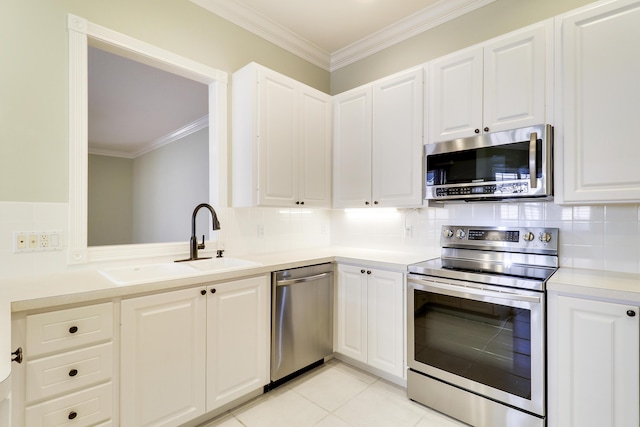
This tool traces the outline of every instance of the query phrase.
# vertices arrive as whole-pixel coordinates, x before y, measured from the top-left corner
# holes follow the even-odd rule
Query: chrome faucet
[[[205,249],[204,236],[203,234],[202,238],[202,243],[198,243],[198,239],[196,235],[196,218],[198,211],[202,208],[206,208],[210,211],[212,218],[213,225],[212,228],[214,231],[220,229],[220,223],[217,217],[217,215],[213,207],[206,203],[202,203],[197,206],[194,210],[192,216],[192,234],[190,240],[190,257],[187,259],[177,260],[174,262],[179,262],[196,260],[201,259],[208,259],[212,257],[198,257],[198,249]]]

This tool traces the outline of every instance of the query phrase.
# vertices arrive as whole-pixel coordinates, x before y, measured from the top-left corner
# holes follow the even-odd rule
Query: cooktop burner
[[[529,289],[544,290],[545,283],[558,268],[558,228],[550,228],[530,227],[526,228],[518,227],[456,226],[446,225],[442,227],[441,243],[442,249],[440,258],[425,261],[409,266],[409,272],[415,274],[503,286]]]

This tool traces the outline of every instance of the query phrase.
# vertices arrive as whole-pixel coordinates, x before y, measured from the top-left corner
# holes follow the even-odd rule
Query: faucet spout
[[[204,234],[202,238],[202,243],[198,243],[198,238],[196,234],[196,217],[198,212],[201,208],[205,208],[209,210],[211,214],[212,218],[212,227],[213,231],[221,229],[220,224],[216,213],[212,206],[206,203],[200,203],[194,210],[192,216],[192,234],[190,240],[190,255],[189,259],[177,260],[176,262],[196,260],[199,259],[207,259],[211,257],[198,257],[198,249],[205,249]]]

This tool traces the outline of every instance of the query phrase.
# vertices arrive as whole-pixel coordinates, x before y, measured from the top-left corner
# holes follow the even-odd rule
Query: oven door
[[[539,292],[497,287],[432,277],[409,275],[408,284],[408,364],[410,369],[486,397],[541,416],[545,416],[545,308],[544,293]]]

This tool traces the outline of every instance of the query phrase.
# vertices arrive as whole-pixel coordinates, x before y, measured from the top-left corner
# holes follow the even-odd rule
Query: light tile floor
[[[334,359],[321,366],[217,418],[205,426],[210,427],[357,427],[462,427],[466,425],[414,402],[407,398],[405,389]]]

